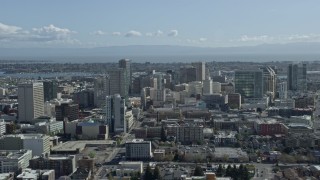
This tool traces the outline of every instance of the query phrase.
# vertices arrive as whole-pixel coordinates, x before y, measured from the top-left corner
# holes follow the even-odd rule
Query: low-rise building
[[[16,179],[21,180],[35,180],[39,179],[44,180],[55,180],[55,174],[54,170],[40,170],[24,169],[21,174],[18,175]]]
[[[32,157],[32,151],[30,150],[1,150],[0,153],[0,173],[7,173],[12,172],[17,173],[22,169],[24,169],[28,167],[29,165],[29,161]]]
[[[109,130],[109,129],[108,125],[101,124],[101,123],[90,120],[91,121],[86,121],[82,122],[78,121],[74,121],[65,123],[65,133],[70,135],[71,137],[75,137],[82,140],[90,140],[101,139],[103,140],[108,138]]]
[[[12,172],[8,173],[0,173],[0,180],[14,180],[14,173]]]
[[[153,153],[153,156],[156,161],[162,161],[165,157],[165,149],[155,149]]]
[[[53,169],[55,172],[55,177],[58,177],[67,175],[67,176],[76,171],[76,157],[72,155],[69,156],[47,156],[35,157],[29,161],[30,165],[29,167],[32,169],[42,169],[40,170],[49,169]]]
[[[125,145],[126,149],[126,158],[130,160],[137,160],[150,159],[152,156],[151,146],[151,142],[149,141],[145,141],[142,139],[134,139],[131,141],[127,141]]]
[[[116,176],[121,177],[129,176],[133,174],[134,173],[139,172],[141,175],[143,172],[143,162],[141,161],[122,161],[120,162],[119,163],[119,167],[120,168],[116,169]]]
[[[237,142],[236,136],[237,132],[235,131],[218,131],[217,134],[214,135],[215,139],[214,137],[214,142],[216,146],[232,146],[236,144]]]
[[[256,119],[254,126],[255,130],[256,131],[258,135],[268,135],[272,136],[273,135],[282,134],[286,135],[288,132],[288,127],[282,123],[279,122],[274,119],[270,118],[265,118],[263,119]]]
[[[40,134],[17,134],[15,135],[7,135],[0,137],[0,150],[13,150],[28,149],[32,150],[32,155],[35,156],[40,156],[44,154],[50,153],[50,137],[46,135]]]

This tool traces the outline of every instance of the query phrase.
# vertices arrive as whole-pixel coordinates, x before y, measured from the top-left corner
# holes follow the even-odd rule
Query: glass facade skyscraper
[[[235,85],[235,91],[236,93],[240,93],[244,98],[262,98],[263,96],[263,74],[262,70],[250,70],[246,71],[242,70],[244,71],[235,71],[235,81],[234,79]]]

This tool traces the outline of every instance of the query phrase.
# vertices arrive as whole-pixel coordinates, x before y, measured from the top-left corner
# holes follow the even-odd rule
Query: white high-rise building
[[[209,79],[203,80],[203,94],[212,94],[213,90],[212,92],[213,89],[212,88],[213,86],[212,85],[212,81],[209,77]]]
[[[18,87],[18,105],[19,103],[18,112],[19,118],[17,119],[21,122],[30,122],[34,120],[34,119],[44,115],[44,102],[43,87],[43,83],[41,82],[33,82],[31,83],[19,84]]]
[[[282,99],[287,99],[287,82],[283,82],[279,83],[279,98]]]
[[[125,111],[126,113],[125,99],[120,96],[119,94],[115,94],[115,95],[106,97],[106,122],[108,125],[110,129],[109,128],[109,132],[124,132],[128,131],[126,130]]]

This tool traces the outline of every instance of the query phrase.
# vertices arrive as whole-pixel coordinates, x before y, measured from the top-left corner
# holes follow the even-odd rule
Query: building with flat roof
[[[235,71],[235,81],[234,79],[235,85],[235,91],[236,93],[240,93],[243,98],[262,98],[263,96],[264,87],[263,86],[263,74],[262,70],[238,70],[240,71]]]
[[[24,169],[28,167],[29,165],[29,161],[32,157],[32,151],[30,150],[0,150],[0,173],[7,173],[12,172],[17,173],[22,169]]]
[[[148,159],[152,157],[151,144],[151,142],[149,141],[145,141],[142,139],[133,139],[132,141],[128,141],[125,143],[126,151],[126,158],[130,160],[139,160]]]
[[[86,146],[95,147],[102,145],[111,146],[115,145],[115,141],[107,140],[97,140],[83,141],[79,140],[77,141],[70,141],[63,143],[61,143],[51,149],[52,154],[77,154],[84,150]]]
[[[22,173],[17,176],[16,179],[21,180],[34,180],[38,179],[45,180],[55,180],[55,174],[54,170],[38,170],[26,169],[22,171]]]
[[[295,90],[306,91],[307,89],[307,65],[304,63],[300,63],[298,64],[289,64],[287,74],[287,82],[288,90],[297,91]]]
[[[32,155],[35,156],[40,156],[47,153],[50,153],[50,137],[46,135],[40,134],[17,134],[15,135],[7,135],[0,137],[0,150],[13,150],[28,149],[32,150]]]
[[[49,169],[53,169],[55,172],[55,177],[58,177],[67,175],[67,176],[76,171],[76,158],[74,155],[70,155],[68,156],[47,156],[35,157],[29,161],[31,170],[32,169],[42,169],[40,170]]]
[[[41,82],[32,82],[30,83],[19,84],[18,87],[18,101],[19,105],[18,109],[19,119],[18,117],[19,122],[31,122],[36,118],[43,116],[44,112],[44,102],[43,87],[43,83]]]

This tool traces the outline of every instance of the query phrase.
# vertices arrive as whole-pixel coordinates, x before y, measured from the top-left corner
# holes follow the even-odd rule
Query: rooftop
[[[91,140],[89,141],[70,141],[63,143],[60,144],[52,148],[52,151],[64,151],[62,152],[69,151],[77,151],[79,149],[80,151],[84,149],[88,144],[93,145],[106,145],[104,144],[110,145],[114,143],[114,141],[106,140]]]

